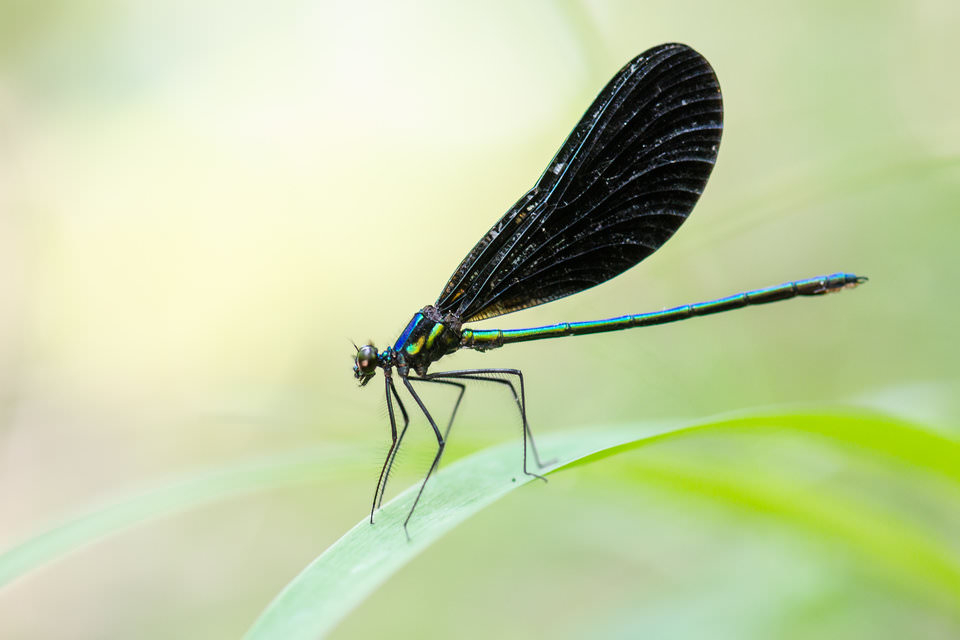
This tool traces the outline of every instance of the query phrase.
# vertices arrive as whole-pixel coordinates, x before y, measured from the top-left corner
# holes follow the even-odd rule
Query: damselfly
[[[523,373],[511,368],[468,369],[429,373],[432,363],[463,348],[487,351],[511,343],[604,332],[665,323],[800,296],[819,295],[858,285],[867,279],[848,273],[805,279],[709,301],[649,313],[512,330],[469,329],[464,324],[539,305],[598,285],[634,266],[662,246],[687,218],[702,192],[716,160],[722,130],[722,96],[716,76],[707,60],[683,44],[663,44],[640,54],[619,71],[597,97],[531,190],[520,198],[465,257],[443,289],[436,303],[417,312],[392,347],[379,351],[370,343],[357,349],[354,372],[362,387],[382,368],[392,441],[376,486],[370,518],[382,502],[387,479],[410,419],[397,390],[394,373],[428,421],[439,447],[404,523],[405,529],[429,479],[439,463],[467,381],[488,381],[508,386],[519,410],[523,429],[523,472],[542,479],[527,468],[527,441],[538,466],[543,467],[527,421]],[[412,384],[426,383],[452,386],[460,391],[443,432]],[[398,435],[394,400],[404,423]]]

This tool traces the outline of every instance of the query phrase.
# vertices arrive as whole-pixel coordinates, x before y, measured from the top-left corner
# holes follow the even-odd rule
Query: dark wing
[[[548,302],[600,284],[634,266],[665,243],[689,215],[704,188],[716,158],[722,130],[722,101],[718,80],[707,60],[683,44],[666,44],[647,50],[628,63],[602,90],[537,182],[491,229],[462,261],[435,304],[442,313],[452,313],[465,322],[487,318]]]

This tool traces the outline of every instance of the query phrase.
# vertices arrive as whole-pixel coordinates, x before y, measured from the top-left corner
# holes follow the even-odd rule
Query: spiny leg
[[[444,434],[444,439],[447,439],[466,388],[464,384],[448,380],[432,379],[429,377],[412,377],[408,379],[412,382],[425,382],[452,385],[460,388],[457,400],[456,400]]]
[[[540,469],[547,464],[552,464],[552,460],[545,463],[541,462],[532,433],[526,418],[525,407],[525,395],[522,374],[519,370],[507,369],[478,369],[476,370],[465,370],[445,372],[440,372],[434,375],[439,378],[450,378],[493,382],[506,385],[511,390],[521,415],[523,435],[523,472],[527,475],[546,481],[548,480],[543,476],[529,471],[527,467],[527,439],[529,439],[536,463]],[[487,373],[494,373],[515,375],[519,377],[521,385],[521,393],[519,397],[512,382],[498,378],[482,375]]]
[[[375,504],[374,509],[380,508],[385,492],[385,490],[396,456],[409,425],[409,417],[391,378],[388,382],[394,398],[399,406],[404,420],[404,425],[394,445],[389,452],[384,464],[384,469],[382,469],[380,481],[378,482],[379,496],[375,495]]]
[[[523,432],[523,470],[525,474],[547,481],[546,478],[538,474],[527,471],[527,439],[529,438],[535,461],[539,468],[552,464],[554,460],[544,463],[540,459],[533,435],[527,420],[525,408],[525,390],[522,372],[516,369],[469,369],[434,373],[427,376],[428,379],[458,379],[487,381],[507,385],[514,397],[521,415]],[[488,374],[516,375],[520,382],[520,394],[518,395],[512,382],[487,375]]]
[[[392,456],[388,456],[388,462],[386,463],[386,475],[384,476],[376,506],[378,509],[382,504],[386,487],[394,461],[407,429],[409,423],[406,412],[394,385],[391,380],[391,386],[394,395],[403,413],[405,421],[404,427],[401,431],[395,448],[394,448]],[[431,381],[434,382],[447,384],[459,387],[460,391],[443,438],[446,439],[465,390],[465,385],[451,381]],[[411,380],[423,380],[420,378],[411,378]]]
[[[556,462],[555,458],[543,463],[540,459],[533,435],[526,417],[525,408],[525,398],[522,373],[518,370],[502,369],[493,369],[489,370],[477,370],[517,375],[521,384],[521,395],[518,395],[512,382],[499,378],[476,375],[471,375],[469,379],[493,382],[505,385],[509,388],[513,396],[526,428],[526,435],[529,439],[535,461],[539,468],[543,468]]]
[[[411,508],[404,522],[404,529],[409,541],[409,534],[407,526],[422,495],[426,484],[433,472],[437,467],[445,446],[445,442],[433,418],[418,395],[413,388],[407,376],[403,375],[402,379],[405,386],[424,414],[434,432],[438,442],[438,451],[422,483]]]
[[[400,406],[400,412],[403,416],[403,429],[400,433],[401,439],[407,431],[407,425],[410,424],[410,420],[393,384],[393,380],[388,369],[384,371],[384,378],[383,385],[387,398],[387,413],[390,417],[390,448],[380,470],[380,476],[377,480],[377,487],[373,492],[373,504],[370,508],[370,524],[373,524],[373,512],[377,510],[378,498],[383,499],[380,487],[385,485],[384,476],[397,449],[397,419],[393,412],[393,400],[390,396],[390,391],[397,398],[397,402]]]

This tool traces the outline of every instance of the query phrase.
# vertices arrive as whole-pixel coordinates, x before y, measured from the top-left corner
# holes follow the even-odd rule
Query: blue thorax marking
[[[395,351],[400,351],[417,325],[424,318],[423,314],[418,312],[412,319],[400,336],[393,347]]]

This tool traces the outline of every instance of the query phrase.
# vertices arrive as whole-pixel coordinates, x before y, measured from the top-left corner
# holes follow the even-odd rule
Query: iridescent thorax
[[[415,314],[397,340],[393,347],[400,361],[414,370],[420,376],[426,375],[428,367],[445,355],[453,353],[459,349],[461,336],[461,323],[453,314],[442,315],[434,305],[428,305]]]

